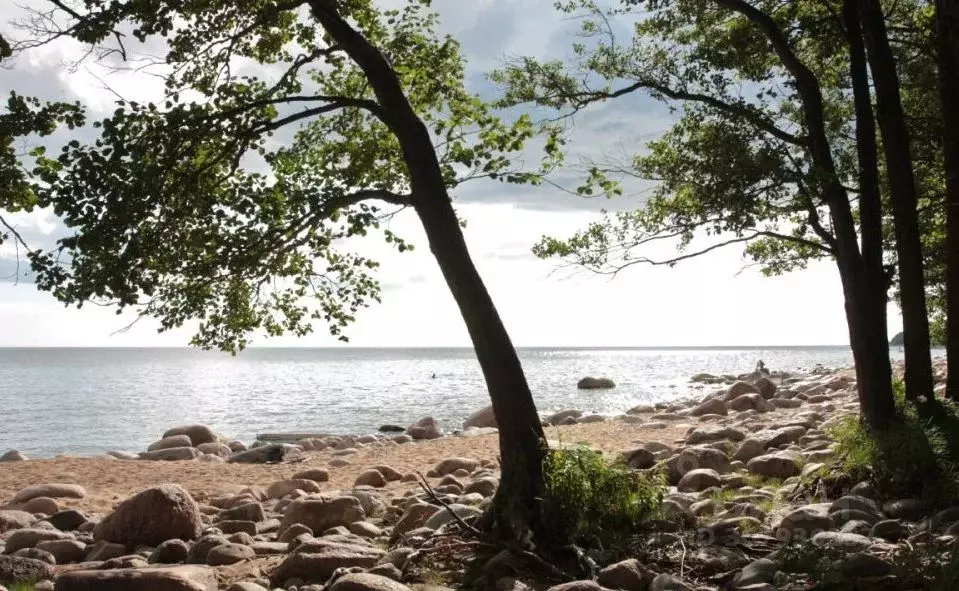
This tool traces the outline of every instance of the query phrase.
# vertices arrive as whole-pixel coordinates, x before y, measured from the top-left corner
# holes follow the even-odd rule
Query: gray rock
[[[11,554],[23,548],[32,548],[42,541],[61,540],[66,540],[73,539],[73,535],[53,529],[29,529],[13,530],[6,539],[4,553]]]
[[[40,484],[25,487],[16,493],[10,503],[15,505],[25,503],[30,500],[38,497],[83,499],[86,495],[86,490],[81,486],[73,484],[53,483],[49,484]]]
[[[711,469],[694,469],[686,473],[681,479],[678,484],[678,490],[682,492],[699,492],[711,487],[720,486],[721,480],[719,473]]]
[[[446,524],[455,521],[449,510],[444,508],[444,509],[436,512],[430,516],[423,526],[434,530]],[[469,519],[477,516],[482,512],[478,509],[465,505],[454,504],[449,506],[458,516],[464,519]]]
[[[904,519],[910,521],[918,521],[922,516],[925,509],[925,503],[918,499],[901,499],[889,502],[883,505],[882,509],[885,514],[891,518],[896,519]]]
[[[193,447],[190,437],[184,434],[172,435],[161,439],[148,446],[147,451],[151,452],[161,450],[180,447]]]
[[[158,545],[148,558],[148,562],[152,564],[174,564],[186,562],[190,547],[183,540],[177,539],[172,539],[165,541]]]
[[[407,434],[415,440],[430,440],[438,438],[442,436],[442,432],[439,423],[432,417],[423,417],[411,425],[406,430]]]
[[[27,457],[23,454],[17,450],[10,450],[0,456],[0,462],[7,462],[26,461]]]
[[[492,406],[488,406],[475,412],[465,419],[463,423],[463,429],[467,429],[471,427],[482,428],[497,428],[497,423],[494,411]]]
[[[47,579],[52,579],[54,576],[54,569],[50,564],[29,558],[25,558],[6,555],[0,555],[0,584],[6,584],[10,585],[22,583],[32,583],[38,580]]]
[[[840,532],[857,534],[866,536],[870,535],[873,526],[871,522],[852,519],[854,520],[845,521],[839,529]]]
[[[217,435],[210,427],[203,425],[185,425],[172,428],[168,430],[163,434],[163,438],[179,435],[185,435],[190,438],[192,446],[197,446],[205,443],[209,443],[217,441]]]
[[[409,588],[396,580],[392,578],[368,572],[366,573],[352,573],[346,574],[336,579],[334,583],[328,588],[328,591],[409,591]]]
[[[332,543],[320,538],[303,543],[279,565],[272,575],[273,584],[280,585],[291,579],[299,579],[305,582],[324,582],[339,568],[357,567],[368,568],[374,566],[385,555],[384,551],[368,546]]]
[[[53,565],[58,564],[55,557],[52,553],[33,547],[35,548],[23,548],[12,553],[13,556],[33,559]]]
[[[809,539],[816,533],[824,531],[831,531],[836,527],[828,512],[829,504],[819,504],[800,507],[787,514],[781,521],[776,529],[776,536],[781,539],[797,538],[802,539]]]
[[[202,518],[198,506],[186,490],[178,485],[164,484],[141,492],[119,504],[114,512],[99,522],[94,530],[94,539],[121,543],[131,546],[145,545],[154,547],[164,541],[172,539],[193,540],[199,536],[203,528]]]
[[[677,577],[666,573],[663,573],[658,575],[652,580],[648,589],[650,591],[686,591],[692,588],[690,586]]]
[[[78,510],[72,509],[65,509],[54,514],[42,520],[49,523],[59,530],[64,531],[72,531],[76,530],[89,521],[88,516]]]
[[[289,506],[279,529],[284,530],[297,522],[310,528],[314,532],[322,532],[334,527],[360,521],[366,517],[359,500],[352,496],[329,498],[303,498],[294,500]]]
[[[603,377],[598,378],[592,377],[584,377],[577,384],[577,389],[611,389],[616,387],[615,382],[611,379]]]
[[[693,431],[686,439],[686,443],[691,445],[721,441],[742,441],[746,436],[742,431],[727,426],[713,425],[715,426],[700,427]]]
[[[784,478],[799,475],[801,471],[800,462],[800,458],[797,454],[790,452],[777,452],[756,457],[748,461],[746,465],[747,470],[751,473],[769,477]]]
[[[190,565],[103,570],[77,570],[60,574],[56,581],[56,591],[217,591],[217,583],[215,572],[210,567]]]
[[[42,550],[51,554],[55,559],[56,564],[66,564],[80,562],[84,560],[86,551],[86,544],[77,540],[72,540],[64,539],[62,540],[50,540],[37,543],[35,548]]]
[[[857,552],[865,550],[872,545],[872,541],[868,538],[864,536],[852,533],[848,533],[828,531],[825,531],[814,534],[810,541],[818,547],[846,552]]]
[[[156,461],[186,461],[193,460],[199,457],[200,453],[196,448],[184,446],[182,447],[176,447],[160,449],[153,451],[142,452],[138,455],[141,460]]]
[[[836,561],[833,565],[833,570],[840,572],[845,578],[877,577],[881,577],[889,574],[892,570],[892,565],[888,562],[876,556],[866,553],[859,552],[849,554]]]
[[[600,586],[611,589],[620,589],[628,591],[645,591],[655,575],[647,569],[637,559],[627,559],[608,566],[600,571],[597,578],[597,582]]]
[[[750,585],[761,583],[771,583],[778,568],[777,564],[768,558],[763,558],[752,562],[745,566],[734,578],[732,584],[734,589],[738,589]]]
[[[17,529],[24,529],[29,527],[35,520],[33,515],[24,511],[14,510],[0,510],[0,534]]]
[[[273,444],[262,445],[248,450],[235,453],[225,460],[229,463],[276,463],[280,462],[294,449],[299,449],[294,446],[286,444],[277,443]]]
[[[251,547],[234,543],[227,543],[212,548],[207,555],[207,564],[211,566],[222,566],[234,564],[246,560],[251,559],[255,557],[255,552]]]
[[[625,455],[625,459],[628,466],[635,469],[647,469],[653,467],[656,463],[656,459],[653,452],[643,448],[639,448],[628,452]]]

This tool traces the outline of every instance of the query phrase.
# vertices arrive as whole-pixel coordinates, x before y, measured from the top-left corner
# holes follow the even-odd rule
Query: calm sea
[[[256,433],[271,431],[311,431],[333,433],[368,433],[387,422],[404,426],[425,415],[434,415],[448,431],[460,427],[464,417],[489,403],[477,361],[471,349],[366,349],[352,348],[296,349],[252,348],[237,356],[187,349],[80,349],[0,349],[0,453],[13,447],[32,457],[48,457],[59,453],[96,454],[111,450],[141,451],[168,427],[185,423],[205,423],[232,437],[251,442]],[[606,414],[617,414],[639,403],[667,400],[692,393],[688,379],[697,372],[738,373],[750,372],[761,358],[770,369],[790,371],[852,365],[848,347],[776,348],[591,349],[523,349],[519,352],[539,408],[543,413],[571,407]],[[618,387],[608,391],[577,391],[576,380],[587,375],[612,377]]]

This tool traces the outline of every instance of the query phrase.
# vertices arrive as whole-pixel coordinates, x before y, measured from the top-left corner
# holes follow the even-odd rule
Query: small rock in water
[[[402,427],[397,425],[387,424],[379,426],[378,431],[383,432],[402,432],[406,430]]]
[[[616,386],[615,382],[611,379],[604,377],[597,378],[595,377],[586,377],[577,382],[577,389],[608,389],[615,388]]]

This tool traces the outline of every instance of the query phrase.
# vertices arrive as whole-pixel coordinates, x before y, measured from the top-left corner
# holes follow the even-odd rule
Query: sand
[[[427,472],[444,458],[455,457],[496,460],[498,456],[498,437],[492,434],[472,437],[445,437],[437,440],[390,446],[369,446],[348,457],[351,465],[335,468],[329,467],[332,451],[306,452],[301,462],[266,465],[253,465],[190,461],[167,462],[70,457],[62,456],[55,459],[0,463],[0,506],[6,504],[18,490],[32,484],[51,483],[79,484],[87,490],[86,499],[61,499],[61,506],[96,512],[108,512],[118,502],[146,488],[163,483],[178,483],[201,501],[220,494],[231,493],[250,485],[267,486],[275,481],[290,478],[294,473],[309,468],[324,468],[330,472],[330,481],[322,484],[326,491],[350,487],[359,473],[376,465],[387,464],[402,473]],[[690,423],[672,423],[665,429],[649,429],[640,424],[628,424],[618,420],[606,422],[547,428],[547,438],[565,443],[587,442],[594,448],[610,452],[619,452],[637,448],[639,443],[654,440],[670,444],[682,442]],[[393,484],[406,488],[410,484]]]

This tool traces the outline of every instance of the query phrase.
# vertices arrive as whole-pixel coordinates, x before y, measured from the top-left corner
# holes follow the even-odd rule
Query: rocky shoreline
[[[491,413],[485,408],[468,418],[459,437],[444,437],[435,421],[422,419],[399,434],[310,438],[291,443],[259,443],[248,447],[198,425],[173,428],[141,454],[114,453],[84,462],[101,466],[164,466],[184,470],[183,482],[142,486],[136,494],[116,496],[107,509],[86,503],[101,492],[84,486],[75,471],[61,481],[24,482],[8,496],[0,494],[0,586],[34,582],[36,590],[293,591],[398,591],[457,587],[464,580],[469,543],[456,537],[462,523],[480,515],[499,484],[494,452],[495,434]],[[670,486],[657,520],[641,533],[630,558],[595,550],[596,580],[564,582],[524,577],[523,570],[493,559],[481,571],[486,588],[518,591],[531,587],[564,591],[611,589],[658,591],[689,589],[803,589],[825,584],[837,589],[910,589],[898,572],[896,556],[905,550],[947,551],[959,535],[959,507],[931,508],[918,499],[882,499],[868,483],[859,483],[841,498],[804,497],[801,483],[814,477],[834,456],[829,426],[858,410],[853,373],[846,369],[798,376],[760,372],[727,378],[696,376],[699,381],[726,386],[702,397],[634,408],[621,417],[607,418],[571,409],[545,417],[552,442],[584,441],[621,454],[633,470],[663,470]],[[238,464],[265,470],[263,486],[235,480],[227,493],[199,489],[186,481],[187,467],[201,464],[223,472]],[[788,568],[800,538],[821,562],[815,576]],[[0,471],[22,466],[57,466],[57,459],[0,463]],[[478,453],[435,458],[436,451],[454,442],[460,452],[474,448]]]

